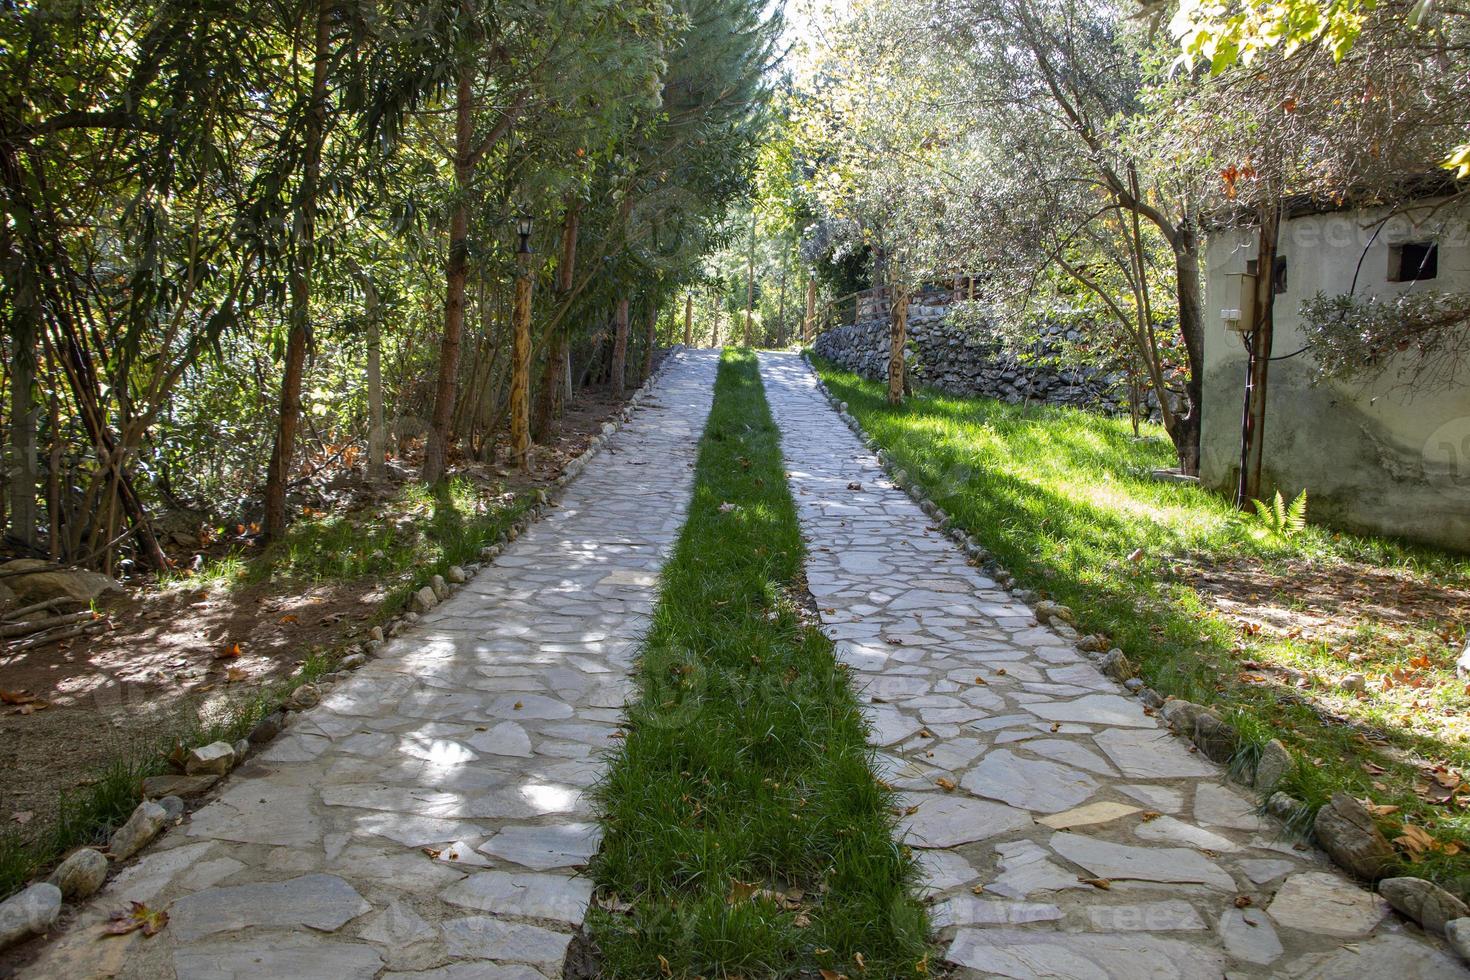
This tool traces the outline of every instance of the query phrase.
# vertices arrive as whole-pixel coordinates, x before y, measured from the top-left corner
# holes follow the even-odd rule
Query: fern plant
[[[1253,499],[1257,519],[1268,531],[1285,538],[1289,538],[1306,527],[1308,495],[1305,488],[1288,507],[1279,489],[1275,492],[1274,501],[1270,505],[1258,499]]]

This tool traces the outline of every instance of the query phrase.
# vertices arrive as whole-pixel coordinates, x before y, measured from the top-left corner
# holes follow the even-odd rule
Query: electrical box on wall
[[[1220,317],[1223,325],[1227,331],[1238,333],[1247,333],[1252,329],[1255,319],[1256,291],[1256,275],[1248,273],[1223,275],[1224,295],[1220,298],[1225,302],[1220,311]]]

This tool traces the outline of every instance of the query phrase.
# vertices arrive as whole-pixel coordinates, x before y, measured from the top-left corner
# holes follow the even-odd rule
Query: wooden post
[[[684,343],[685,347],[692,347],[692,292],[686,294],[684,333]]]

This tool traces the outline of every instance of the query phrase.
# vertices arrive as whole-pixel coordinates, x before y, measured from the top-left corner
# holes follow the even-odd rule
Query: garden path
[[[278,739],[233,774],[224,792],[169,833],[68,922],[63,934],[26,973],[33,977],[211,980],[248,977],[533,980],[557,977],[592,893],[591,882],[577,874],[601,839],[583,794],[600,773],[630,690],[632,659],[657,597],[658,571],[685,518],[698,443],[711,403],[718,352],[691,350],[666,366],[633,414],[542,521],[534,524],[474,579],[293,722]],[[161,934],[99,940],[101,922],[132,900],[170,912]]]
[[[1316,850],[1292,844],[1225,775],[1048,627],[1039,625],[1030,608],[981,573],[897,486],[829,404],[798,354],[761,354],[763,379],[808,548],[806,575],[823,623],[870,708],[883,776],[903,792],[904,830],[926,872],[949,957],[964,976],[1115,978],[1161,978],[1394,976],[1399,979],[1467,976],[1453,952],[1392,914],[1381,899],[1347,879]]]

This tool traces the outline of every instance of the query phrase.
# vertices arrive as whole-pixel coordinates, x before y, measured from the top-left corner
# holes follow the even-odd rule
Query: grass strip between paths
[[[846,670],[835,659],[832,644],[801,613],[803,549],[795,507],[786,484],[779,444],[752,352],[731,350],[722,360],[698,462],[689,517],[662,576],[662,593],[639,665],[640,700],[629,710],[627,738],[595,795],[606,836],[592,871],[600,890],[588,923],[609,977],[918,976],[927,972],[927,912],[914,896],[915,864],[907,849],[895,842],[896,796],[874,778],[863,718]]]
[[[1139,667],[1146,681],[1161,693],[1219,707],[1242,736],[1236,763],[1252,768],[1264,743],[1277,737],[1296,753],[1299,764],[1280,787],[1305,803],[1290,823],[1300,831],[1336,788],[1390,807],[1382,829],[1393,839],[1407,822],[1430,830],[1441,846],[1413,855],[1409,871],[1470,897],[1470,812],[1426,800],[1423,759],[1470,768],[1470,745],[1463,737],[1426,727],[1426,719],[1395,692],[1372,690],[1356,697],[1319,684],[1308,691],[1262,681],[1258,662],[1328,676],[1346,669],[1389,672],[1432,657],[1445,681],[1436,689],[1450,717],[1470,710],[1470,689],[1454,681],[1452,653],[1434,633],[1446,624],[1424,624],[1413,645],[1362,626],[1350,641],[1363,666],[1349,669],[1341,642],[1269,634],[1209,606],[1179,567],[1256,568],[1285,575],[1303,564],[1326,568],[1358,565],[1463,587],[1468,572],[1464,558],[1384,538],[1354,536],[1311,525],[1289,538],[1264,532],[1219,494],[1150,479],[1150,470],[1175,462],[1162,428],[1151,424],[1135,439],[1127,421],[1056,406],[1017,406],[986,398],[962,398],[924,388],[900,407],[886,404],[886,386],[812,359],[825,383],[899,467],[1025,587],[1042,592],[1074,609],[1082,633],[1104,632]],[[1262,601],[1304,603],[1312,598],[1265,595]]]

